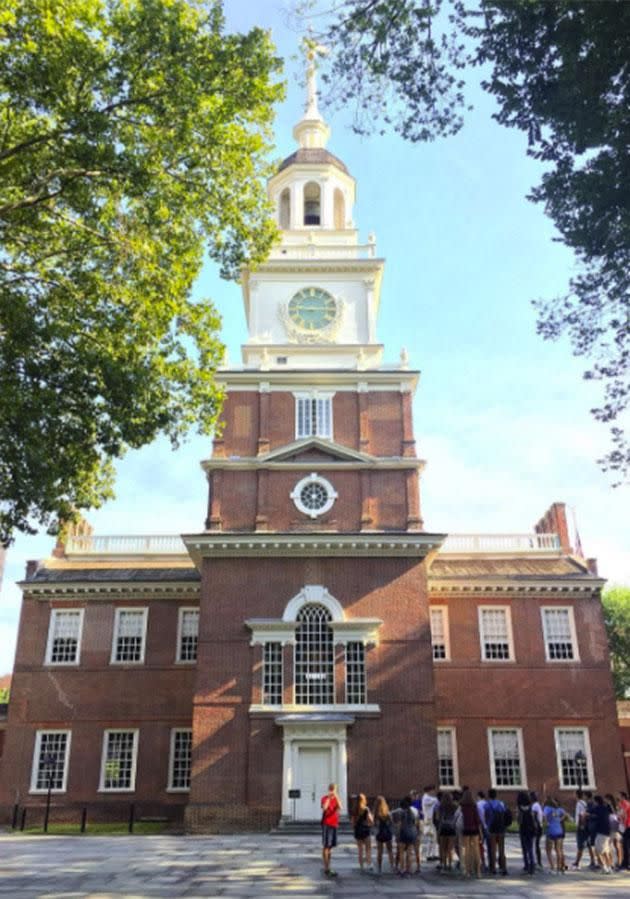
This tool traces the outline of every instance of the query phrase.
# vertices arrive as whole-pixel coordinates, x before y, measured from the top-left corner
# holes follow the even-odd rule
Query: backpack
[[[512,815],[510,809],[498,800],[492,800],[493,804],[490,807],[490,818],[488,826],[489,833],[496,835],[504,833],[512,823]]]
[[[531,808],[532,807],[520,808],[520,829],[522,833],[529,835],[535,834],[536,830],[536,824],[533,812]]]

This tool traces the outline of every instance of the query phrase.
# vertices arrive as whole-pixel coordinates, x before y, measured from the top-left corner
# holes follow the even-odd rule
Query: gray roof
[[[34,575],[26,579],[27,583],[117,582],[165,582],[200,581],[199,572],[194,568],[95,568],[73,569],[49,569],[42,567],[36,571]]]
[[[291,155],[285,158],[278,168],[279,172],[294,164],[330,164],[335,166],[345,173],[349,174],[348,169],[342,161],[324,148],[305,148],[301,147]]]

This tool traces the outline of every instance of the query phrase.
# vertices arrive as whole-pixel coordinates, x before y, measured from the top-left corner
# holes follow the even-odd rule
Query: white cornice
[[[446,535],[412,532],[401,534],[378,533],[372,534],[363,533],[351,534],[327,533],[235,533],[216,532],[181,536],[193,560],[198,566],[203,558],[300,557],[400,557],[422,559],[439,548]]]
[[[91,581],[64,583],[57,582],[41,583],[27,582],[21,581],[18,585],[26,597],[42,600],[56,599],[67,600],[109,600],[131,596],[135,599],[143,598],[150,599],[189,599],[200,596],[200,582],[135,582],[131,581],[121,582],[89,582]]]
[[[556,595],[563,596],[570,594],[582,597],[597,595],[606,582],[602,579],[585,578],[583,579],[551,577],[530,578],[523,580],[508,576],[496,578],[477,575],[459,579],[433,579],[429,577],[428,583],[430,595],[449,594],[468,597],[472,594],[486,594],[491,593],[503,595],[512,594],[543,594],[547,597]]]
[[[381,390],[415,393],[421,372],[416,370],[386,369],[352,370],[346,369],[322,369],[264,370],[258,369],[225,369],[217,371],[215,379],[229,391],[246,390],[259,392],[262,384],[269,385],[264,389],[273,392],[292,392],[297,387],[322,387],[341,392],[358,392],[383,391]]]

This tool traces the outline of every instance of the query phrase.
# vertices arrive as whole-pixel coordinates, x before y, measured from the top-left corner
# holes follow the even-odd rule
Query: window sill
[[[29,795],[47,795],[49,789],[45,788],[41,788],[37,789],[29,789]],[[58,788],[54,788],[50,791],[52,795],[57,795],[64,794],[68,791],[64,788],[62,789]]]
[[[166,790],[167,793],[178,794],[185,794],[190,792],[190,787],[187,788],[183,787],[179,788],[173,787],[168,787]]]
[[[381,711],[379,704],[374,703],[358,704],[337,703],[325,705],[304,705],[290,704],[274,705],[250,704],[249,713],[253,715],[269,716],[273,715],[297,713],[301,714],[314,713],[320,714],[325,713],[351,713],[359,715],[380,715]]]

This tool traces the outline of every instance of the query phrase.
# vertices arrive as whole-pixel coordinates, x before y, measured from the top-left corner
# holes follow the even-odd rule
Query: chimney
[[[559,538],[561,549],[564,554],[572,554],[572,548],[570,543],[565,503],[555,502],[549,508],[535,526],[534,530],[536,534],[549,533],[556,534]]]
[[[89,538],[93,532],[93,527],[81,516],[75,521],[65,522],[61,522],[56,543],[51,555],[56,558],[65,558],[66,554],[66,541],[71,537],[84,537]]]
[[[40,566],[40,560],[28,560],[26,564],[25,577],[26,580],[30,580],[34,577]]]
[[[586,562],[587,568],[590,574],[597,576],[598,574],[598,566],[596,558],[589,558],[585,560]]]

